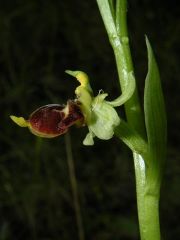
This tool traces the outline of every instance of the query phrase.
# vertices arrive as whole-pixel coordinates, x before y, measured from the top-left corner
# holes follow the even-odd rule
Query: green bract
[[[80,106],[84,116],[86,125],[88,126],[89,132],[83,142],[84,145],[93,145],[94,143],[93,138],[96,137],[103,140],[107,140],[113,137],[115,128],[120,124],[120,119],[114,107],[120,106],[126,102],[131,97],[134,92],[135,86],[135,79],[131,71],[128,76],[129,81],[122,94],[122,95],[113,101],[106,101],[105,98],[109,95],[106,93],[100,93],[95,97],[93,96],[93,92],[89,83],[88,76],[84,72],[78,71],[73,71],[67,70],[66,72],[71,75],[77,78],[81,85],[76,88],[75,92],[77,99],[81,104]]]

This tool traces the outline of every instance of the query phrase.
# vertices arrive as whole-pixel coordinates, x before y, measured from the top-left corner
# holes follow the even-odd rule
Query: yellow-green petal
[[[87,86],[89,83],[88,77],[87,74],[81,71],[76,71],[66,70],[65,72],[70,75],[74,77],[79,81],[82,86],[87,87]]]
[[[75,93],[79,102],[81,103],[80,107],[83,113],[85,120],[86,123],[88,124],[91,120],[91,108],[93,97],[93,93],[91,87],[89,83],[89,80],[87,74],[81,71],[76,71],[66,70],[65,72],[74,77],[80,82],[80,86],[79,86],[75,89]]]

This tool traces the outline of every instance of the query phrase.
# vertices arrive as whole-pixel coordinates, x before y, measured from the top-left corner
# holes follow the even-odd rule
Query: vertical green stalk
[[[137,203],[138,207],[138,214],[140,230],[141,240],[160,240],[159,211],[159,202],[160,180],[161,159],[164,155],[160,153],[160,155],[157,154],[158,150],[156,149],[159,143],[158,135],[153,125],[155,120],[153,114],[153,109],[156,104],[152,94],[157,91],[156,86],[161,93],[161,90],[157,70],[157,66],[154,61],[152,51],[147,40],[149,67],[149,74],[151,79],[146,80],[147,84],[145,91],[145,109],[146,131],[144,125],[144,117],[140,105],[137,91],[137,87],[130,100],[125,103],[125,108],[128,125],[140,135],[142,139],[146,139],[146,132],[147,130],[148,144],[148,149],[146,154],[141,155],[136,152],[133,152],[136,180]],[[115,8],[113,5],[114,1],[110,0],[96,0],[109,37],[110,42],[114,51],[120,84],[122,93],[128,83],[128,74],[133,71],[133,67],[130,49],[126,19],[127,9],[127,0],[117,0]],[[162,97],[157,95],[158,106],[157,108],[163,105]],[[161,147],[164,146],[165,135],[162,134],[162,137],[159,142],[162,142]],[[165,126],[164,121],[163,124],[156,124],[155,128],[159,128],[161,125]],[[117,136],[120,136],[120,127],[118,132],[117,130]],[[162,109],[162,115],[165,115]],[[154,135],[152,138],[152,131]]]
[[[78,230],[79,240],[83,240],[85,239],[84,234],[83,224],[82,221],[80,205],[79,201],[78,192],[78,187],[75,172],[74,159],[73,159],[71,143],[70,135],[71,134],[67,133],[65,135],[65,143],[66,147],[67,159],[69,171],[71,185],[74,202],[75,211],[77,224]]]
[[[126,0],[117,1],[117,7],[121,6],[120,10],[116,9],[116,22],[119,22],[117,28],[113,18],[108,0],[102,1],[104,0],[97,0],[98,5],[109,37],[110,42],[114,51],[115,56],[116,60],[120,84],[122,91],[128,83],[128,73],[133,71],[133,67],[132,62],[129,46],[129,39],[127,34],[126,19]],[[136,130],[144,136],[144,122],[142,116],[141,110],[138,97],[137,90],[136,90],[131,98],[125,105],[126,114],[129,124]],[[121,19],[121,22],[117,21]]]

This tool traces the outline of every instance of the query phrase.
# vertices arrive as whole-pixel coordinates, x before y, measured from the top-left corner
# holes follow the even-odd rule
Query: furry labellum
[[[69,100],[66,105],[55,104],[51,104],[43,106],[34,111],[30,116],[28,120],[26,120],[22,117],[11,116],[11,119],[17,124],[22,127],[28,127],[32,133],[40,137],[48,138],[52,138],[63,134],[67,132],[69,127],[75,124],[79,125],[79,126],[83,125],[84,119],[83,115],[81,112],[80,108],[80,104],[78,101],[74,100]]]

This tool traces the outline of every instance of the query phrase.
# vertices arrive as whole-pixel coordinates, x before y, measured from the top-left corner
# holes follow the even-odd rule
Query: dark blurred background
[[[13,114],[26,117],[38,107],[50,103],[66,103],[67,99],[74,99],[74,89],[78,84],[74,79],[63,72],[67,69],[85,71],[90,77],[92,86],[96,94],[101,89],[108,92],[111,99],[119,95],[119,88],[115,64],[112,51],[95,1],[82,1],[34,0],[24,1],[20,0],[12,1],[0,1],[0,135],[0,240],[55,240],[59,239],[63,240],[78,239],[78,234],[67,160],[67,142],[64,136],[50,140],[38,138],[30,134],[27,129],[20,128],[10,120],[9,115]],[[180,158],[179,154],[180,138],[180,115],[179,104],[180,100],[179,93],[180,89],[179,46],[180,38],[179,1],[129,0],[128,15],[128,20],[130,39],[134,64],[139,87],[140,96],[143,103],[143,95],[144,81],[147,70],[147,60],[144,35],[147,34],[151,42],[159,64],[167,108],[168,122],[168,149],[167,160],[162,189],[160,213],[163,239],[178,239],[180,235],[179,219],[180,215]],[[70,131],[71,142],[79,193],[82,220],[86,240],[135,240],[139,239],[133,162],[131,154],[127,148],[115,138],[109,141],[101,141],[96,139],[94,147],[86,147],[81,144],[87,132],[86,128],[78,129],[73,127]]]

